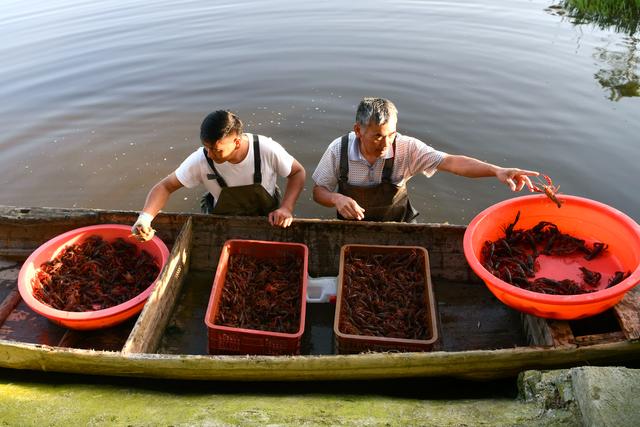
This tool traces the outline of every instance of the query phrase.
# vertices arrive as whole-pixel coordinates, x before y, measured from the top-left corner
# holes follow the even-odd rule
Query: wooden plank
[[[458,351],[484,349],[510,348],[516,346],[527,346],[527,338],[519,323],[519,313],[497,300],[484,284],[479,283],[456,282],[440,279],[432,279],[439,321],[440,339],[441,348],[446,351]]]
[[[640,286],[637,286],[626,293],[624,298],[614,307],[614,311],[626,338],[630,340],[636,340],[640,339]]]
[[[109,328],[94,330],[67,330],[61,338],[57,345],[59,347],[66,347],[80,349],[85,349],[109,351],[121,351],[131,331],[136,319],[132,318],[115,326]]]
[[[551,334],[554,346],[556,347],[575,346],[575,338],[569,325],[566,321],[546,319],[546,322]]]
[[[1,257],[16,261],[22,261],[26,260],[33,251],[33,249],[8,248],[7,248],[0,248],[0,257]]]
[[[21,299],[0,327],[0,338],[17,342],[28,343],[32,343],[36,345],[56,345],[64,334],[65,329],[55,324],[45,317],[35,312]]]
[[[0,305],[0,325],[2,325],[5,321],[9,315],[21,300],[21,297],[18,289],[13,289],[7,296]]]
[[[523,327],[529,339],[530,344],[538,346],[552,346],[552,341],[551,336],[548,330],[539,318],[528,314],[522,313],[521,320],[522,318]]]
[[[528,314],[522,314],[523,325],[529,337],[531,344],[535,345],[557,347],[575,347],[576,345],[574,336],[569,325],[566,321],[542,318]]]
[[[0,257],[0,302],[7,298],[11,292],[17,288],[17,281],[22,263],[10,260]]]
[[[75,208],[64,209],[60,208],[20,208],[0,206],[0,256],[23,261],[29,255],[40,245],[46,241],[67,231],[81,227],[92,225],[111,223],[132,225],[139,212]],[[181,213],[160,213],[153,222],[157,234],[169,248],[179,233],[181,227],[190,215]]]
[[[464,226],[437,224],[374,223],[332,220],[296,219],[286,230],[270,226],[265,218],[237,217],[222,217],[214,215],[193,214],[194,228],[193,256],[190,267],[197,270],[215,270],[219,253],[226,239],[246,239],[304,243],[310,248],[309,259],[309,273],[313,276],[336,276],[338,272],[340,249],[344,244],[374,244],[410,246],[415,245],[424,247],[430,252],[431,276],[457,281],[469,279],[471,272],[462,250],[462,242],[465,230]]]
[[[209,354],[208,343],[208,329],[205,324],[205,318],[212,287],[215,271],[198,271],[191,268],[185,277],[185,283],[168,322],[156,352],[164,354],[173,354],[204,355]],[[305,326],[309,326],[310,318],[306,316]],[[307,315],[310,306],[323,304],[307,304]],[[331,338],[333,338],[333,332],[331,323]]]
[[[17,285],[17,279],[20,271],[21,263],[16,263],[15,261],[0,257],[0,325],[1,327],[11,313],[21,300],[21,297]]]
[[[599,334],[586,335],[575,337],[575,341],[578,346],[587,346],[606,343],[611,343],[625,340],[625,335],[621,330],[616,332],[612,332]]]
[[[437,377],[442,376],[489,379],[512,377],[523,370],[532,369],[551,369],[556,367],[583,364],[587,361],[592,365],[618,363],[628,360],[637,360],[640,352],[640,341],[626,341],[581,347],[554,349],[538,347],[451,352],[395,353],[365,353],[357,355],[305,356],[196,356],[134,353],[127,355],[123,353],[59,348],[40,345],[32,345],[0,340],[0,367],[86,374],[175,379],[241,381],[281,381],[350,380],[411,377]]]
[[[190,256],[192,244],[192,220],[190,217],[184,224],[180,233],[174,244],[169,258],[162,272],[156,287],[147,302],[122,350],[123,354],[140,353],[153,353],[157,348],[175,305],[183,282],[189,267]]]

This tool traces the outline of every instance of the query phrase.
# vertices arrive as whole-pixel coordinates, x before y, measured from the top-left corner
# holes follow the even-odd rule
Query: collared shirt
[[[430,178],[437,171],[437,167],[448,154],[437,150],[417,139],[397,133],[394,166],[391,179],[393,184],[403,185],[413,176],[421,173]],[[372,166],[362,155],[359,148],[360,141],[352,130],[349,134],[348,156],[349,162],[348,182],[352,185],[366,187],[378,185],[382,179],[382,172],[385,159],[394,156],[393,149],[389,149],[384,158],[378,158]],[[336,191],[338,185],[341,137],[332,142],[323,155],[312,176],[315,184],[326,188],[330,191]]]

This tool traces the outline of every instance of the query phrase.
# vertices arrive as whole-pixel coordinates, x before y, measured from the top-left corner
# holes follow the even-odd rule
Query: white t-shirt
[[[277,180],[277,176],[286,177],[290,174],[294,158],[278,143],[271,138],[259,135],[262,179],[262,185],[270,195],[274,195]],[[202,183],[205,187],[214,197],[217,204],[221,189],[216,179],[208,179],[207,174],[213,173],[204,155],[203,148],[199,148],[183,161],[175,171],[176,176],[182,185],[188,188],[192,188]],[[216,170],[225,181],[229,187],[253,184],[254,164],[253,134],[249,133],[243,133],[249,142],[249,149],[247,155],[240,163],[234,164],[229,162],[219,163],[214,163]]]
[[[395,159],[391,179],[392,183],[396,185],[403,185],[413,176],[420,173],[430,177],[437,171],[437,167],[448,153],[436,150],[418,139],[397,133]],[[355,132],[351,131],[348,138],[348,158],[349,162],[348,183],[355,186],[368,187],[379,184],[382,179],[382,173],[385,159],[395,156],[391,148],[387,151],[385,158],[380,158],[372,165],[363,157],[359,149],[359,141],[356,137]],[[340,160],[341,136],[330,144],[322,157],[314,172],[312,177],[316,185],[325,187],[330,191],[336,190],[340,173]]]

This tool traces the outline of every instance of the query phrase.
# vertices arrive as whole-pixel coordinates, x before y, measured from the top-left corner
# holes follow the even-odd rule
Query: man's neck
[[[379,158],[380,157],[375,154],[368,154],[365,150],[360,140],[358,138],[358,150],[361,155],[370,165],[374,165]]]
[[[240,143],[238,149],[234,153],[234,154],[228,161],[233,164],[237,164],[244,160],[248,154],[249,148],[249,144],[248,137],[244,133],[240,135]]]

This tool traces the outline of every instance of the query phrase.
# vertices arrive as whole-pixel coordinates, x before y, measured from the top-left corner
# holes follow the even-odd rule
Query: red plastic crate
[[[372,351],[389,351],[416,352],[433,350],[439,339],[436,308],[430,276],[430,271],[428,254],[425,248],[413,246],[384,246],[351,244],[342,246],[340,257],[340,267],[338,281],[336,307],[334,322],[334,330],[337,352],[345,354]],[[428,338],[423,340],[349,334],[341,332],[339,328],[343,305],[342,301],[343,289],[345,289],[344,270],[346,256],[351,253],[358,254],[387,254],[395,252],[405,252],[408,251],[416,251],[424,257],[425,299],[424,303],[426,306],[428,323],[425,328],[428,333]]]
[[[217,268],[205,318],[205,323],[208,328],[208,345],[210,354],[260,354],[273,355],[300,354],[301,339],[305,326],[308,259],[308,248],[305,244],[250,240],[227,240],[223,246]],[[262,330],[246,329],[217,325],[215,322],[228,269],[229,257],[236,254],[243,254],[252,256],[259,259],[276,259],[291,255],[301,258],[303,262],[299,286],[301,295],[300,321],[299,330],[295,333],[270,332]]]

